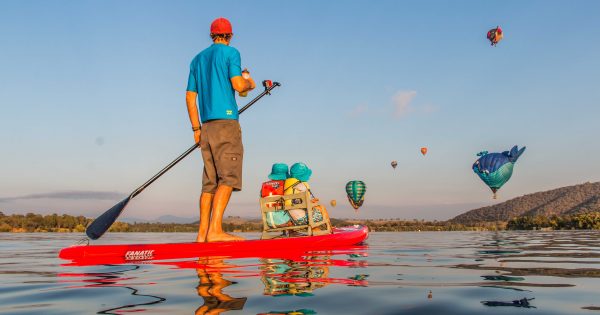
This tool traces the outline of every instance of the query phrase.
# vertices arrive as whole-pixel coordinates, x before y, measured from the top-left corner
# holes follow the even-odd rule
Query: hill
[[[564,187],[547,191],[530,194],[515,198],[499,204],[475,209],[459,215],[450,220],[451,223],[468,225],[482,222],[507,221],[514,217],[565,216],[572,216],[594,212],[600,212],[600,182],[593,183],[587,183]]]

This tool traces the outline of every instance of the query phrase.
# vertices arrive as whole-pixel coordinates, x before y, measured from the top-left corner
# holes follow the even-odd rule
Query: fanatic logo
[[[127,251],[125,254],[125,260],[146,260],[153,259],[154,250],[143,250],[141,251]]]

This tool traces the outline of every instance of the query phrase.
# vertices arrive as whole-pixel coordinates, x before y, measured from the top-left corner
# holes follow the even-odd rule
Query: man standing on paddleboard
[[[211,23],[210,34],[213,41],[212,45],[198,54],[191,62],[186,95],[186,101],[195,141],[200,144],[204,165],[200,203],[200,222],[197,242],[232,241],[243,240],[243,238],[226,233],[222,230],[222,219],[232,192],[242,190],[242,172],[243,150],[240,125],[238,121],[238,109],[235,97],[235,90],[243,97],[247,92],[255,88],[255,84],[247,71],[242,74],[240,52],[229,45],[233,35],[231,23],[226,18],[218,18]]]

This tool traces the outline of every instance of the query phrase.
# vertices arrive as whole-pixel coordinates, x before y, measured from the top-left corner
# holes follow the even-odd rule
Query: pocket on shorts
[[[242,170],[242,154],[238,153],[223,153],[221,162],[222,172],[225,175],[226,181],[225,183],[234,187],[234,188],[238,188],[241,186]]]
[[[237,153],[223,153],[223,160],[224,162],[229,164],[230,165],[240,163],[242,157],[241,154]]]

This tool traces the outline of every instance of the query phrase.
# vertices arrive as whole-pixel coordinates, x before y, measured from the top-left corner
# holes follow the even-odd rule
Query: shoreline
[[[340,227],[359,224],[367,226],[371,232],[403,232],[448,231],[495,231],[518,230],[540,230],[544,231],[561,230],[600,230],[600,213],[595,212],[575,216],[529,217],[516,217],[508,221],[455,222],[451,221],[437,221],[390,219],[331,219],[332,227]],[[58,215],[44,215],[29,213],[25,215],[17,214],[5,215],[0,211],[0,232],[13,233],[83,233],[93,219],[82,216]],[[109,232],[190,232],[197,233],[199,222],[185,223],[129,223],[118,221],[110,227]],[[244,232],[261,232],[263,227],[261,219],[251,219],[229,216],[223,220],[223,229],[227,232],[237,233]]]

